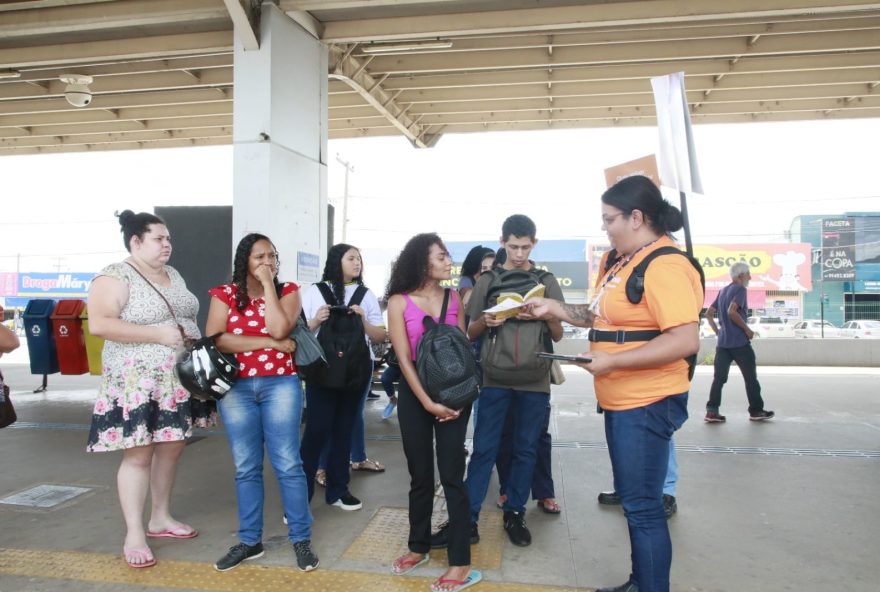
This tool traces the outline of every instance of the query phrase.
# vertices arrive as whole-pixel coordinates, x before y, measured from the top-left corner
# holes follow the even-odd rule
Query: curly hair
[[[131,210],[123,210],[125,211],[115,213],[119,220],[124,243],[126,250],[130,252],[131,250],[130,242],[132,237],[135,236],[142,240],[145,233],[149,232],[151,225],[156,224],[166,225],[166,222],[160,217],[150,213],[144,212],[136,214]]]
[[[339,243],[331,247],[328,252],[327,259],[323,273],[322,280],[328,283],[331,287],[338,304],[345,304],[345,282],[342,269],[342,260],[346,253],[354,248],[360,256],[360,250],[352,245],[343,243]],[[354,278],[352,281],[363,286],[362,269],[361,274]]]
[[[428,278],[429,260],[429,253],[432,246],[436,244],[446,251],[446,247],[441,238],[435,233],[423,233],[414,236],[408,241],[399,255],[393,263],[385,294],[386,299],[396,294],[407,293],[415,290],[424,285]]]
[[[250,300],[247,287],[248,267],[248,261],[252,250],[255,243],[261,240],[268,241],[275,248],[274,244],[267,236],[257,233],[250,233],[241,239],[236,249],[233,266],[232,283],[237,287],[236,296],[236,307],[239,311],[243,311],[248,304]],[[282,286],[276,277],[272,277],[277,296],[281,297]]]

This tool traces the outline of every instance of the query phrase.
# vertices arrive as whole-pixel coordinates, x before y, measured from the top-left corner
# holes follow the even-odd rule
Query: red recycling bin
[[[86,306],[85,300],[60,300],[56,306],[51,316],[57,351],[59,366],[61,374],[70,375],[77,375],[87,373],[89,368],[83,328],[80,316]]]

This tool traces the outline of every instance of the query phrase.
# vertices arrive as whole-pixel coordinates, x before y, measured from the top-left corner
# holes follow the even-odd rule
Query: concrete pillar
[[[259,50],[245,51],[236,38],[234,54],[234,155],[233,250],[243,235],[252,232],[260,232],[270,237],[278,249],[282,260],[280,279],[301,282],[313,282],[319,280],[327,247],[327,117],[328,49],[274,5],[267,3],[262,8]]]

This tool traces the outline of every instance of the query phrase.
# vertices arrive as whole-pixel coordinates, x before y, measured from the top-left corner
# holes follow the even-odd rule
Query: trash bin
[[[85,308],[80,316],[83,322],[83,329],[85,340],[85,344],[88,361],[89,373],[92,375],[101,375],[102,371],[102,352],[104,344],[104,339],[91,334],[89,329],[88,314],[87,308]]]
[[[56,304],[54,300],[30,300],[27,305],[23,316],[26,338],[28,346],[31,370],[31,374],[53,374],[58,372],[59,368],[55,341],[50,318]]]
[[[54,332],[60,370],[63,375],[77,375],[87,373],[89,369],[82,323],[80,316],[85,308],[85,302],[81,300],[60,300],[56,306],[51,316]]]

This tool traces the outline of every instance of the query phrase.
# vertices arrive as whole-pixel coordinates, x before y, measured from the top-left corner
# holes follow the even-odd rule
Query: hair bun
[[[134,212],[131,210],[125,210],[120,213],[116,213],[121,227],[125,227],[129,223],[130,223],[135,216]]]

